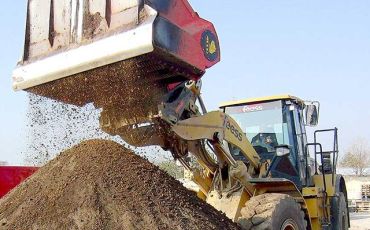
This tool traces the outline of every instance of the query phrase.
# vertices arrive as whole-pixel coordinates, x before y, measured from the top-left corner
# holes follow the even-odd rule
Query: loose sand
[[[23,183],[0,200],[0,229],[151,229],[239,229],[234,223],[209,205],[199,199],[191,192],[187,190],[176,180],[149,162],[112,141],[100,140],[85,141],[74,147],[63,152]]]

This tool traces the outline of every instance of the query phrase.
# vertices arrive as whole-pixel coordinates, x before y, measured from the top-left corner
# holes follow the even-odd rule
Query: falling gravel
[[[93,140],[85,141],[63,152],[57,157],[41,168],[27,180],[0,200],[0,229],[124,229],[239,229],[232,221],[209,205],[199,199],[191,192],[187,190],[177,181],[161,170],[156,166],[113,141],[95,139]]]
[[[96,138],[110,140],[117,142],[139,155],[146,158],[152,162],[157,163],[170,157],[170,154],[155,146],[144,148],[136,148],[127,144],[119,136],[112,136],[102,131],[99,125],[99,118],[101,110],[96,108],[90,103],[82,107],[64,103],[30,93],[28,93],[28,105],[26,117],[26,134],[24,154],[24,160],[26,165],[41,166],[56,156],[64,150],[72,147],[82,141]]]

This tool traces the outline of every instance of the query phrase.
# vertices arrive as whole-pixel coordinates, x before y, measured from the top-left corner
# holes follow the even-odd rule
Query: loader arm
[[[151,145],[160,145],[166,149],[170,149],[174,147],[165,146],[169,139],[178,139],[178,142],[184,141],[190,143],[196,141],[209,141],[215,148],[220,149],[223,153],[219,157],[231,165],[237,165],[229,150],[228,144],[235,145],[248,160],[253,168],[258,171],[261,166],[260,158],[247,138],[235,120],[228,115],[220,111],[214,111],[202,114],[196,104],[197,100],[200,99],[200,91],[201,85],[200,81],[195,81],[191,80],[180,84],[166,95],[163,100],[158,106],[158,114],[147,118],[150,124],[144,125],[137,125],[141,122],[138,119],[130,120],[125,119],[122,114],[113,109],[111,110],[105,110],[101,113],[100,124],[103,130],[113,135],[119,135],[126,141],[131,144],[139,147]]]
[[[254,176],[258,176],[262,164],[258,155],[251,144],[247,139],[245,135],[241,130],[239,126],[231,117],[224,113],[219,111],[213,111],[203,115],[180,121],[170,129],[182,139],[188,141],[200,141],[204,140],[209,141],[212,146],[213,153],[216,154],[219,163],[218,167],[222,170],[225,166],[225,162],[228,165],[229,175],[239,182],[251,196],[255,191],[253,184],[251,184],[249,180]],[[236,146],[249,162],[250,165],[247,167],[244,162],[235,160],[232,155],[229,149],[229,145]],[[197,154],[195,151],[193,154]]]
[[[159,145],[164,149],[170,151],[175,159],[180,161],[187,170],[194,171],[194,169],[186,160],[189,154],[195,157],[202,168],[206,170],[206,174],[212,180],[226,171],[229,176],[233,178],[233,185],[242,184],[249,194],[253,194],[254,190],[253,185],[247,180],[253,177],[260,177],[262,170],[267,168],[267,163],[262,163],[259,156],[235,120],[228,115],[220,111],[206,112],[200,96],[201,82],[191,80],[180,84],[169,92],[158,106],[158,114],[151,117],[149,123],[144,125],[138,125],[136,120],[121,119],[120,114],[116,112],[107,110],[102,112],[100,122],[102,129],[112,135],[120,135],[127,143],[137,146]],[[233,156],[230,150],[231,145],[233,150],[244,155],[247,162],[236,161]],[[203,190],[211,189],[208,184]],[[196,106],[199,101],[200,107]]]
[[[235,161],[228,150],[227,144],[231,144],[238,147],[246,158],[248,159],[253,167],[258,170],[260,166],[260,158],[237,123],[228,115],[219,111],[213,111],[203,115],[180,121],[172,127],[172,131],[185,140],[191,141],[192,140],[200,140],[205,139],[211,141],[215,145],[217,144],[224,151],[224,156],[231,165],[236,165]]]

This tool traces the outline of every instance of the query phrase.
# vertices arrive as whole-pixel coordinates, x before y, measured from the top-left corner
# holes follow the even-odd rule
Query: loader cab
[[[278,96],[261,98],[231,102],[222,104],[220,108],[227,114],[229,114],[239,125],[242,129],[255,150],[263,160],[271,160],[271,175],[275,178],[285,178],[294,182],[299,189],[305,184],[306,173],[307,173],[306,167],[307,161],[304,153],[307,142],[305,127],[307,123],[312,126],[317,124],[318,115],[318,111],[316,107],[307,107],[302,99],[288,95]],[[246,161],[245,157],[238,152],[234,151],[230,148],[235,159]],[[280,148],[288,149],[289,153],[283,156],[277,156],[277,149]],[[305,111],[309,108],[311,111]],[[304,116],[308,116],[307,120]]]

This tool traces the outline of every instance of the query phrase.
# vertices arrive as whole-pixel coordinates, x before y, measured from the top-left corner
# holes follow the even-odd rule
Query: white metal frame
[[[12,76],[13,80],[13,90],[21,90],[52,81],[99,67],[127,59],[153,51],[154,47],[152,42],[153,36],[153,24],[158,12],[145,4],[145,9],[148,17],[132,30],[110,36],[76,48],[27,64],[19,64],[13,72]]]

